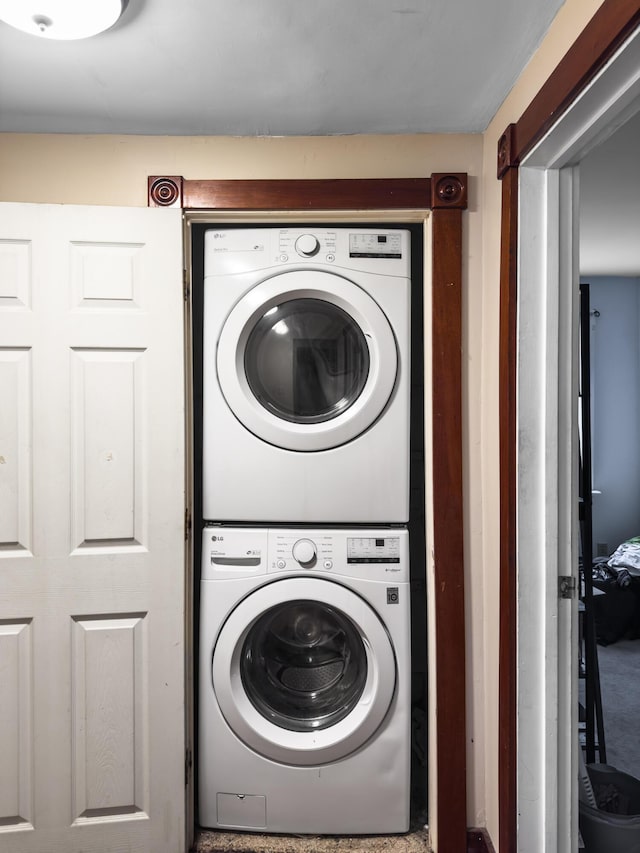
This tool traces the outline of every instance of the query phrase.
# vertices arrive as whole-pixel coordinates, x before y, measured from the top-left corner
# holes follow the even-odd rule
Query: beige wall
[[[490,657],[495,665],[495,652],[485,653],[482,627],[484,623],[482,492],[480,470],[482,283],[481,217],[478,200],[482,162],[482,139],[481,135],[357,136],[306,138],[200,138],[2,134],[0,138],[0,193],[3,201],[146,206],[147,175],[177,174],[189,178],[319,178],[418,177],[445,171],[467,172],[470,176],[469,208],[465,218],[464,251],[464,344],[465,502],[467,614],[471,632],[468,638],[468,717],[467,734],[470,771],[468,802],[469,824],[477,825],[484,822],[485,749],[495,750],[496,744],[487,744],[485,725],[485,668]]]
[[[146,175],[178,174],[188,178],[315,178],[427,176],[433,172],[458,171],[470,174],[469,208],[465,218],[463,329],[464,365],[463,392],[464,415],[465,563],[467,598],[468,713],[467,736],[469,768],[467,814],[469,826],[487,826],[496,846],[498,835],[498,692],[498,580],[499,558],[498,447],[498,372],[500,184],[496,177],[497,140],[508,124],[516,120],[597,8],[602,0],[566,0],[541,46],[483,136],[474,135],[355,136],[320,138],[200,138],[0,134],[0,199],[6,201],[146,206]]]
[[[400,177],[428,176],[433,171],[457,170],[479,175],[481,165],[481,137],[465,135],[437,136],[349,136],[294,138],[168,137],[0,134],[0,195],[3,200],[38,202],[147,206],[147,175],[182,175],[188,179]]]

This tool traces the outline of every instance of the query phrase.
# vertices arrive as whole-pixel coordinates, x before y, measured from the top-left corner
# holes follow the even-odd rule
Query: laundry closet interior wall
[[[173,177],[149,177],[149,204],[176,204],[201,210],[200,219],[207,218],[206,209],[214,209],[223,222],[227,210],[242,220],[256,210],[271,210],[271,218],[281,218],[273,210],[292,211],[291,220],[313,221],[313,214],[294,213],[306,208],[327,212],[334,221],[384,219],[395,221],[413,220],[425,226],[425,250],[429,258],[423,283],[428,317],[424,327],[432,334],[426,349],[432,386],[425,395],[428,454],[424,456],[430,472],[426,476],[429,516],[430,605],[432,630],[429,644],[435,671],[430,708],[430,740],[429,761],[434,762],[430,787],[430,829],[436,845],[456,847],[466,843],[466,820],[458,804],[464,801],[466,784],[465,757],[465,628],[463,528],[462,381],[463,234],[467,202],[467,175],[447,172],[426,178],[383,181],[259,181],[254,183],[230,181],[194,181]],[[225,371],[218,358],[218,371]]]
[[[425,238],[423,226],[417,223],[361,221],[325,221],[320,218],[314,222],[305,221],[303,225],[294,221],[192,223],[190,228],[192,252],[191,289],[193,392],[193,564],[194,661],[202,654],[198,644],[200,613],[199,590],[202,539],[198,533],[207,519],[202,507],[203,473],[202,455],[203,421],[202,389],[203,383],[204,245],[205,232],[214,229],[273,229],[284,228],[312,233],[325,229],[377,230],[387,232],[391,229],[405,229],[410,232],[411,266],[411,329],[410,352],[411,373],[410,466],[410,508],[408,522],[411,577],[411,811],[414,822],[427,822],[427,674],[425,473],[424,414],[425,377],[424,368],[423,293],[424,271],[423,246]],[[341,484],[330,478],[315,486],[320,489],[341,489]],[[197,745],[194,751],[196,774],[196,803],[200,760]],[[274,481],[272,499],[277,505],[279,484]],[[196,701],[194,731],[198,732],[197,705]],[[203,689],[195,677],[195,694]],[[224,452],[234,453],[233,447],[227,447]]]

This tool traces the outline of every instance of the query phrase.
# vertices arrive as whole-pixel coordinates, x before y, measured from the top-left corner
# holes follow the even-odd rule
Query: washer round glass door
[[[388,633],[374,610],[354,592],[337,583],[316,578],[288,578],[265,585],[240,602],[224,623],[215,645],[212,664],[213,689],[225,719],[235,734],[253,750],[271,759],[294,765],[312,765],[340,759],[357,749],[371,737],[386,716],[395,691],[396,673],[395,657]]]
[[[217,373],[222,392],[233,413],[251,432],[268,442],[286,449],[308,451],[328,449],[350,441],[373,424],[385,407],[395,386],[398,364],[396,344],[392,329],[381,307],[359,286],[338,275],[316,271],[295,271],[280,274],[260,283],[241,298],[231,311],[221,331],[217,353]]]

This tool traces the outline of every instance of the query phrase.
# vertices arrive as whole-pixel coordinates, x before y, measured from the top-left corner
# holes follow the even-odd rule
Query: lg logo
[[[222,536],[218,536],[214,535],[211,537],[211,541],[215,542],[218,541],[224,541],[224,537]]]

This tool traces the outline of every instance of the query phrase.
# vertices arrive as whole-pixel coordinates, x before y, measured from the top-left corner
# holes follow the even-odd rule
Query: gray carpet
[[[600,671],[607,763],[635,777],[640,779],[640,639],[633,640],[620,640],[608,646],[598,646],[598,656]]]

